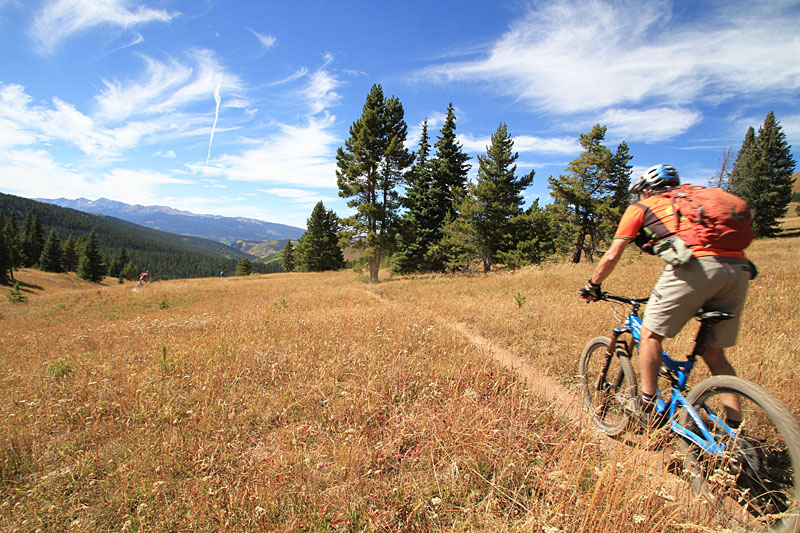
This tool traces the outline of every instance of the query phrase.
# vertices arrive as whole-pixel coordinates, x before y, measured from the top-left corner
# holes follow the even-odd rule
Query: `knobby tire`
[[[749,381],[733,376],[715,376],[699,382],[687,395],[687,400],[700,415],[709,430],[715,434],[715,424],[703,406],[717,413],[725,413],[720,395],[729,394],[736,395],[740,400],[742,417],[741,438],[736,442],[716,425],[717,441],[727,445],[728,451],[721,456],[709,454],[687,439],[679,439],[685,457],[684,470],[690,477],[693,487],[711,503],[724,526],[747,531],[772,531],[780,533],[793,532],[799,530],[800,493],[798,489],[798,474],[800,470],[800,426],[786,407],[763,388]],[[682,409],[678,421],[682,426],[699,433],[687,409]]]

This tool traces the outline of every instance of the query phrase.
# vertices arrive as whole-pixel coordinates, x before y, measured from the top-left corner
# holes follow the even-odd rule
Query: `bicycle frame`
[[[664,404],[664,409],[659,411],[671,421],[670,427],[673,432],[693,442],[707,452],[713,455],[721,455],[729,448],[723,443],[718,442],[715,435],[711,433],[694,408],[685,398],[683,394],[686,389],[688,379],[695,363],[697,352],[697,347],[685,362],[671,358],[666,352],[662,351],[663,365],[660,374],[670,380],[672,384],[669,402]],[[625,334],[630,334],[633,344],[638,348],[640,344],[642,320],[638,315],[639,303],[632,303],[633,307],[621,328],[615,328],[609,350],[613,350],[618,338]],[[711,409],[704,405],[703,409],[716,426],[725,431],[730,437],[734,446],[738,437],[737,432],[724,423],[721,417],[715,414]],[[679,408],[685,408],[700,431],[699,435],[678,423],[676,414]],[[604,381],[604,375],[608,367],[605,364],[598,382]],[[628,342],[628,353],[632,354],[632,346]],[[608,352],[608,364],[612,354]]]

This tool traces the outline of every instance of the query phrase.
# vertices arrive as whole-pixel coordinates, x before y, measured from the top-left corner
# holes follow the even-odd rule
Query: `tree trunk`
[[[369,279],[371,283],[377,283],[379,276],[379,271],[381,260],[382,259],[380,255],[376,255],[369,259]]]
[[[582,230],[579,234],[577,243],[576,244],[576,248],[571,262],[576,263],[576,264],[580,262],[581,255],[583,251],[585,240],[586,235]]]

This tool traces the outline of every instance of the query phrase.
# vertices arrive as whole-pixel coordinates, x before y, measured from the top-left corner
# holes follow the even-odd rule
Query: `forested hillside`
[[[258,241],[238,240],[229,245],[235,249],[241,251],[257,258],[262,261],[267,260],[284,249],[288,241],[287,239],[277,240]]]
[[[124,248],[137,270],[149,270],[154,279],[169,279],[218,275],[222,271],[234,273],[237,261],[249,255],[223,244],[203,238],[176,235],[151,229],[111,217],[91,214],[0,193],[0,212],[7,221],[13,217],[20,227],[28,213],[38,213],[46,236],[54,228],[64,242],[70,235],[77,239],[95,231],[103,254],[112,259]],[[265,266],[254,262],[252,271],[262,273],[278,271],[279,265]]]

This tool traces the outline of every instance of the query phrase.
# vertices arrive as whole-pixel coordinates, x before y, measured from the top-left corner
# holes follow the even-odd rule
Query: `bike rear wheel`
[[[580,383],[585,406],[592,415],[593,421],[597,428],[611,436],[617,436],[627,429],[631,415],[625,410],[625,405],[638,397],[636,376],[625,344],[618,341],[606,368],[606,360],[610,340],[606,337],[597,337],[585,345],[580,361],[579,368]]]
[[[711,503],[723,526],[738,530],[788,532],[797,530],[800,495],[798,491],[798,474],[800,470],[800,426],[786,407],[764,389],[749,381],[731,376],[715,376],[698,383],[688,394],[687,399],[697,412],[706,427],[727,450],[722,454],[710,454],[688,439],[681,439],[681,446],[685,455],[684,465],[695,489]],[[741,422],[738,439],[723,430],[721,423],[726,421],[726,410],[723,404],[731,405],[730,400],[734,395],[741,404]],[[680,415],[679,424],[700,435],[697,423],[685,408]]]

